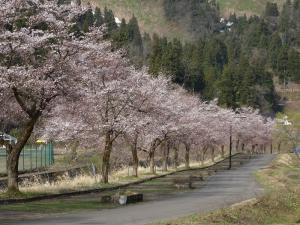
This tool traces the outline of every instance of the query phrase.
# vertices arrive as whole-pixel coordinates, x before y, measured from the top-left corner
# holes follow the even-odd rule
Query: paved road
[[[264,167],[270,163],[275,156],[266,155],[254,159],[238,168],[230,171],[222,171],[210,177],[202,188],[186,193],[181,193],[175,197],[154,202],[150,202],[113,209],[64,215],[51,216],[51,218],[46,217],[41,219],[17,221],[4,223],[0,221],[0,225],[89,225],[142,225],[158,221],[172,219],[199,212],[203,213],[218,209],[256,196],[262,194],[263,190],[255,180],[253,173],[259,169]]]

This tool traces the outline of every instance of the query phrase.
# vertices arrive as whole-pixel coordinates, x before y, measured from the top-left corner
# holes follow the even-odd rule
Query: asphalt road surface
[[[52,215],[36,219],[28,219],[20,221],[0,222],[1,225],[142,225],[165,220],[173,219],[195,213],[204,213],[225,207],[257,196],[263,193],[262,187],[255,181],[254,172],[268,165],[275,157],[270,155],[265,155],[253,159],[247,163],[233,170],[222,171],[210,177],[202,188],[193,190],[190,192],[180,193],[174,197],[165,199],[117,208],[98,211],[80,212],[80,213]]]

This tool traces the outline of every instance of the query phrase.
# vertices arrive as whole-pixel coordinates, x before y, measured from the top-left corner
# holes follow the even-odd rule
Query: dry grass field
[[[113,10],[115,14],[119,19],[124,18],[128,21],[134,14],[138,18],[139,24],[143,32],[153,33],[154,32],[167,37],[171,38],[175,37],[186,40],[190,40],[190,34],[185,31],[185,27],[179,25],[171,22],[166,19],[163,4],[164,0],[83,0],[86,2],[90,2],[94,5],[98,6],[103,10],[105,6],[108,8]],[[243,15],[245,14],[249,16],[254,14],[258,15],[262,14],[265,6],[268,0],[217,0],[220,6],[221,14],[225,17],[234,12],[238,15]],[[280,8],[285,0],[272,0],[272,2],[277,2]]]

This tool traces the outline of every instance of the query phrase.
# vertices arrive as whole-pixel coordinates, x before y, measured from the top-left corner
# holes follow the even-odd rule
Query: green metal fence
[[[26,145],[22,151],[20,155],[19,162],[19,171],[27,171],[33,170],[44,167],[48,167],[54,163],[54,151],[52,142],[47,144],[38,144]],[[6,150],[0,147],[0,173],[6,173],[6,163],[7,155]]]

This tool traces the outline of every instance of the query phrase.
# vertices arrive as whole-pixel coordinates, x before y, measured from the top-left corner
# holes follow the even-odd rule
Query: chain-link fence
[[[26,145],[22,151],[20,155],[19,162],[19,171],[28,171],[33,170],[44,167],[48,167],[54,163],[54,153],[53,146],[52,142],[47,144],[38,144]],[[7,154],[5,148],[0,147],[0,173],[4,174],[7,172],[6,169],[6,164]]]

